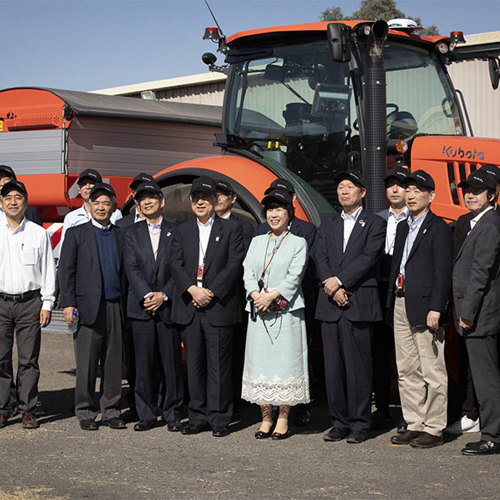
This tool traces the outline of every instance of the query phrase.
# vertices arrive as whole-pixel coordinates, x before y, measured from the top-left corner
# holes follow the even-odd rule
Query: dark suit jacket
[[[460,328],[457,320],[457,331],[462,335],[469,337],[475,337],[500,334],[500,219],[493,209],[483,215],[465,239],[455,259],[455,264],[453,272],[453,293],[457,319],[461,317],[475,322],[471,330],[465,330]]]
[[[231,213],[228,220],[233,220],[239,223],[241,227],[244,247],[246,253],[250,245],[250,243],[254,235],[254,229],[251,223],[238,217],[232,213]]]
[[[80,324],[91,325],[96,321],[103,293],[103,283],[96,239],[92,221],[68,229],[62,247],[58,270],[58,274],[62,307],[75,307],[79,310]],[[111,229],[115,236],[117,250],[118,268],[121,277],[124,273],[122,262],[122,236],[119,228],[112,225]],[[124,281],[122,279],[122,292],[127,289]]]
[[[123,229],[132,225],[135,223],[135,218],[136,212],[135,208],[133,208],[128,215],[116,221],[116,226],[122,229]]]
[[[174,293],[174,285],[168,262],[171,252],[171,244],[176,226],[175,222],[164,217],[163,219],[156,261],[155,261],[148,228],[146,221],[141,221],[126,228],[123,232],[124,264],[128,280],[127,317],[140,320],[147,320],[151,318],[150,314],[143,310],[142,304],[145,295],[151,292],[161,292],[167,294],[168,300],[156,311],[162,321],[168,324],[172,323],[171,316],[172,300]]]
[[[24,214],[26,219],[31,221],[43,227],[43,222],[41,217],[36,207],[32,206],[27,206],[26,209],[25,214]]]
[[[316,311],[316,319],[329,322],[338,321],[343,314],[349,321],[364,322],[374,322],[382,319],[382,314],[376,279],[378,262],[384,247],[386,224],[382,218],[363,209],[360,213],[347,244],[345,252],[343,251],[344,221],[338,214],[330,215],[323,220],[316,245],[315,259],[318,276],[321,282],[327,278],[335,276],[340,279],[344,288],[352,294],[349,307],[340,308],[322,289],[319,293]]]
[[[470,221],[474,216],[470,213],[462,215],[458,218],[454,226],[453,233],[453,253],[454,257],[456,257],[470,229]]]
[[[241,269],[244,256],[244,249],[241,226],[236,221],[222,219],[216,216],[211,231],[205,257],[205,264],[203,280],[203,286],[213,292],[215,296],[205,310],[207,321],[213,326],[228,326],[240,322],[242,317],[242,306],[238,286],[238,279],[241,275]],[[192,321],[195,310],[191,296],[186,290],[192,285],[196,285],[199,251],[199,231],[196,218],[178,226],[172,244],[172,251],[169,263],[171,271],[176,287],[174,295],[172,317],[174,322],[181,325],[187,325]]]
[[[453,260],[452,236],[450,228],[443,220],[429,211],[421,225],[407,260],[405,268],[405,280],[404,284],[407,316],[411,327],[426,327],[428,311],[432,310],[442,313],[441,320],[445,311],[450,290]],[[396,281],[399,271],[409,227],[407,223],[402,223],[397,226],[394,252],[389,280],[387,303],[388,309],[392,313],[395,297]]]

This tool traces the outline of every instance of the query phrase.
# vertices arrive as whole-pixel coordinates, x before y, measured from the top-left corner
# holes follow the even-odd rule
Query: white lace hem
[[[267,379],[263,374],[256,379],[249,380],[244,378],[242,382],[242,398],[248,401],[256,404],[287,405],[291,406],[310,402],[309,384],[309,380],[307,375],[298,378],[291,376],[285,381],[276,376],[271,380]]]

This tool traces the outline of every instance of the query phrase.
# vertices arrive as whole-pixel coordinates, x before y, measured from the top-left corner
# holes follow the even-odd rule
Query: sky
[[[202,0],[0,0],[0,21],[2,28],[2,40],[0,44],[0,89],[25,86],[87,91],[201,73],[207,70],[200,57],[206,51],[216,52],[216,44],[201,39],[205,28],[214,24],[209,12]],[[339,6],[347,16],[359,8],[360,1],[274,0],[209,0],[210,4],[226,36],[240,31],[269,26],[319,21],[322,10]],[[397,7],[408,16],[420,17],[424,26],[435,24],[444,36],[456,29],[468,34],[499,30],[500,0],[397,0]],[[219,54],[219,64],[224,61]]]

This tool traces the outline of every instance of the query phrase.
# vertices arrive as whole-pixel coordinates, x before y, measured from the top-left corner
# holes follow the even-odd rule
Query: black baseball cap
[[[484,170],[480,169],[471,173],[466,180],[459,183],[457,187],[465,188],[469,186],[475,188],[494,191],[496,190],[496,181],[494,177]]]
[[[216,191],[221,192],[227,194],[233,194],[234,190],[230,183],[224,180],[220,179],[216,181]]]
[[[3,177],[8,177],[13,180],[15,180],[17,179],[15,174],[13,170],[10,166],[6,165],[0,165],[0,178]]]
[[[401,183],[405,180],[410,173],[409,169],[405,167],[399,166],[395,166],[397,167],[392,168],[387,174],[384,179],[384,181],[387,185],[389,179],[393,178],[397,180]]]
[[[366,184],[364,179],[363,178],[360,173],[353,171],[345,171],[338,173],[335,178],[335,181],[338,185],[341,181],[346,180],[350,180],[356,185],[363,188],[366,188]]]
[[[190,194],[197,192],[201,192],[208,195],[216,195],[216,182],[211,178],[207,176],[202,176],[195,179],[192,183]]]
[[[158,195],[163,197],[163,193],[159,185],[154,182],[143,182],[136,187],[136,192],[134,197],[137,201],[138,200],[141,194],[145,192]]]
[[[96,170],[92,169],[87,169],[83,171],[82,171],[79,176],[77,180],[77,184],[80,185],[84,179],[89,179],[94,182],[94,184],[98,183],[102,183],[102,178],[100,174]]]
[[[100,182],[102,183],[96,183],[92,188],[90,192],[90,196],[89,197],[91,200],[99,194],[105,194],[112,197],[116,197],[115,191],[114,190],[111,186],[111,185],[104,183]]]
[[[273,202],[277,202],[281,204],[287,204],[292,205],[293,201],[292,195],[287,191],[283,189],[274,189],[270,192],[262,199],[261,204],[265,206]]]
[[[478,171],[484,171],[495,178],[496,183],[500,182],[500,168],[497,166],[493,164],[486,164],[481,167]]]
[[[404,186],[406,186],[411,183],[414,183],[423,188],[427,190],[435,191],[435,184],[433,179],[428,173],[423,170],[417,170],[417,171],[410,173],[403,182]]]
[[[129,188],[132,190],[136,191],[138,186],[142,183],[147,182],[152,183],[150,182],[155,182],[153,176],[150,175],[146,173],[143,172],[136,175],[131,183],[130,182]]]
[[[277,189],[288,192],[288,193],[292,195],[295,194],[295,189],[293,184],[288,180],[280,178],[279,178],[275,180],[274,180],[267,189],[266,189],[264,193],[265,195],[270,194],[273,190]]]
[[[15,180],[12,180],[3,185],[3,186],[0,192],[2,197],[6,196],[9,192],[13,191],[17,191],[22,194],[23,194],[26,199],[27,199],[28,195],[25,185],[19,181]]]

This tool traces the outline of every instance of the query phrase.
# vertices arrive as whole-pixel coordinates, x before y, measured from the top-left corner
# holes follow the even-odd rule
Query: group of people
[[[74,332],[76,365],[75,414],[83,430],[97,430],[96,416],[101,412],[101,424],[117,430],[127,427],[120,413],[123,350],[138,419],[133,429],[145,432],[157,425],[159,414],[169,431],[195,434],[211,429],[214,437],[227,437],[234,410],[234,385],[244,400],[260,405],[262,419],[254,438],[280,440],[289,437],[289,416],[292,405],[307,409],[311,399],[307,340],[318,321],[321,325],[327,398],[332,425],[324,440],[363,443],[374,424],[371,412],[373,390],[378,423],[390,421],[389,403],[391,352],[395,352],[399,392],[404,421],[390,442],[424,449],[441,445],[447,424],[448,382],[444,351],[444,324],[454,320],[468,357],[481,423],[481,440],[466,444],[464,455],[500,453],[500,378],[498,348],[500,301],[500,221],[496,204],[500,182],[500,169],[486,164],[460,184],[469,213],[458,220],[455,232],[429,209],[435,195],[434,180],[426,171],[397,166],[384,177],[389,208],[378,215],[365,210],[366,182],[358,172],[344,170],[336,178],[341,213],[324,217],[319,230],[294,215],[295,186],[279,178],[268,187],[262,200],[263,223],[254,228],[231,212],[237,197],[229,181],[202,176],[192,182],[189,200],[194,217],[181,225],[164,214],[165,196],[152,177],[140,173],[130,185],[135,208],[122,219],[113,189],[93,169],[81,173],[78,184],[85,206],[67,216],[58,272],[61,303],[66,321]],[[39,349],[40,325],[47,324],[54,299],[54,271],[46,235],[23,217],[28,197],[23,184],[10,179],[2,188],[1,252],[3,265],[0,274],[1,366],[0,387],[0,428],[7,423],[6,411],[12,380],[12,340],[15,325],[19,348],[22,336],[32,339],[34,356]],[[18,396],[24,426],[38,426],[33,413],[39,364],[19,356]],[[181,341],[185,351],[189,400],[187,423],[183,424],[184,391],[181,361]],[[31,302],[39,317],[25,333],[20,325]],[[17,265],[29,269],[24,282],[17,279]],[[100,392],[95,391],[99,363],[101,371]],[[21,261],[28,249],[33,261]],[[242,353],[241,367],[235,360]]]

